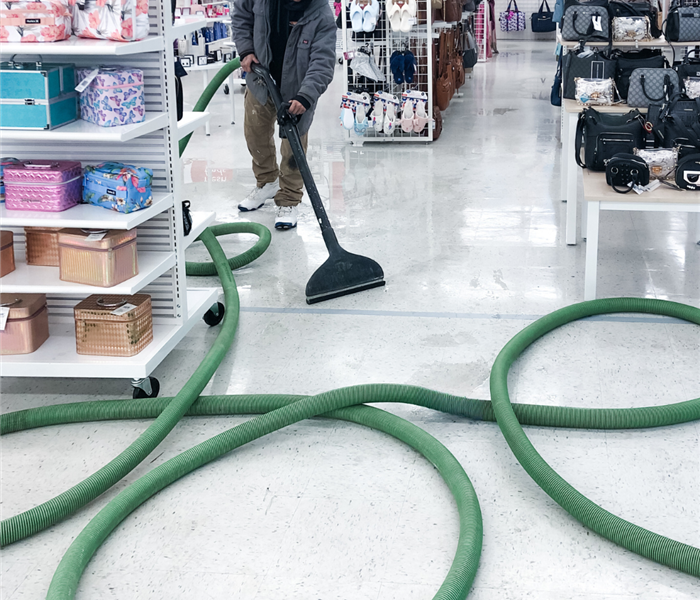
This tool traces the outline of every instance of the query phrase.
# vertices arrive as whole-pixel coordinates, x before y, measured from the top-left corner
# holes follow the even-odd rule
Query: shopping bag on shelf
[[[506,32],[523,31],[526,29],[525,18],[525,13],[520,11],[519,11],[516,0],[510,0],[506,11],[500,13],[499,18],[501,31]]]

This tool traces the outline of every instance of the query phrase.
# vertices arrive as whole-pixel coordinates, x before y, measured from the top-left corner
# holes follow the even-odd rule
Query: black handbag
[[[676,170],[675,177],[675,184],[682,189],[691,190],[700,190],[700,154],[695,153],[679,160]]]
[[[636,109],[622,115],[601,113],[592,108],[585,108],[578,119],[575,141],[575,158],[578,165],[593,171],[605,171],[606,161],[619,153],[633,154],[633,148],[643,148],[645,140],[644,119],[640,112]],[[582,159],[581,155],[582,148],[584,155]]]
[[[658,16],[658,10],[656,6],[653,6],[649,0],[611,0],[608,7],[611,19],[617,17],[644,16],[648,17],[650,22],[650,32],[653,38],[657,38],[661,36],[662,32],[659,27]]]
[[[681,88],[684,90],[685,86],[685,80],[689,78],[700,78],[700,59],[696,48],[685,54],[685,55],[681,61],[675,63],[673,67],[678,74]]]
[[[550,98],[550,103],[554,106],[562,106],[562,57],[563,56],[559,55],[557,63],[557,70],[555,74],[554,81],[551,89]]]
[[[643,49],[641,50],[624,52],[617,50],[613,55],[616,59],[616,65],[615,80],[618,91],[622,99],[626,99],[628,94],[630,77],[633,71],[638,68],[663,68],[667,65],[661,49]]]
[[[653,104],[649,106],[647,117],[648,125],[658,146],[666,148],[679,147],[679,158],[700,152],[700,99],[690,100],[682,100],[678,97],[666,104]]]
[[[531,28],[533,32],[540,33],[551,32],[556,30],[556,23],[553,22],[553,13],[550,9],[547,0],[542,0],[542,1],[537,12],[532,13],[531,18]]]
[[[617,193],[628,193],[633,189],[630,184],[643,186],[648,185],[650,178],[649,168],[646,162],[635,154],[619,153],[612,156],[606,163],[606,181]]]
[[[603,53],[597,50],[592,53],[582,57],[583,48],[579,47],[578,49],[567,53],[563,58],[562,67],[563,97],[569,99],[575,99],[575,79],[578,77],[583,78],[606,79],[615,77],[617,61],[608,57]]]

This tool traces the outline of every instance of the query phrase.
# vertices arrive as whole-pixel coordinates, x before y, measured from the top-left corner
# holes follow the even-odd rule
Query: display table
[[[565,236],[567,245],[575,245],[577,241],[577,210],[578,198],[577,194],[578,184],[578,173],[581,169],[576,162],[575,155],[575,137],[578,118],[584,107],[574,100],[568,99],[563,99],[562,106],[562,122],[563,126],[562,141],[562,153],[560,165],[562,188],[561,192],[563,200],[567,202],[566,221],[566,232]],[[634,109],[625,104],[617,104],[610,106],[592,106],[595,110],[602,113],[623,114]],[[637,108],[642,114],[646,114],[647,108]]]
[[[700,192],[682,191],[676,190],[663,185],[652,192],[647,192],[640,195],[634,192],[622,194],[616,192],[606,184],[604,173],[584,171],[583,178],[584,200],[586,205],[588,225],[585,265],[584,300],[593,300],[596,296],[597,262],[600,212],[607,210],[630,211],[672,211],[700,213]]]

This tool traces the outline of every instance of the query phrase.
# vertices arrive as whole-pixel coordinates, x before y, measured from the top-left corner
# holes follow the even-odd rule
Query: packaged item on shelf
[[[111,287],[138,275],[138,264],[136,244],[137,233],[135,229],[129,230],[98,230],[64,229],[58,232],[60,279],[64,281],[102,287]]]
[[[615,84],[613,78],[602,79],[577,77],[575,80],[575,98],[578,103],[586,106],[591,105],[612,105],[615,101]]]
[[[0,278],[15,270],[15,265],[13,241],[14,235],[12,231],[0,231]]]
[[[146,294],[138,294],[129,296],[109,295],[91,295],[74,307],[76,342],[77,354],[88,355],[127,357],[140,353],[153,339],[153,330],[151,297]]]
[[[59,267],[58,237],[58,232],[62,228],[38,227],[25,227],[26,261],[27,265]]]
[[[81,199],[82,177],[82,170],[80,162],[64,160],[55,161],[49,160],[35,160],[33,161],[22,161],[5,167],[4,176],[6,192],[6,207],[10,210],[24,210],[54,212],[60,212],[70,208],[79,203]]]
[[[152,202],[151,182],[153,174],[152,170],[119,163],[106,162],[95,166],[86,166],[84,175],[83,188],[83,202],[124,213],[130,213],[151,206]]]
[[[673,178],[678,161],[678,148],[664,148],[642,149],[634,148],[634,154],[644,160],[647,164],[649,168],[650,179],[659,179],[663,180]]]
[[[148,36],[149,30],[148,1],[142,0],[109,0],[94,2],[90,0],[77,0],[73,5],[72,24],[75,35],[86,38],[106,39],[125,42],[142,40]]]
[[[0,42],[53,42],[68,39],[72,34],[70,0],[3,0],[3,7],[0,11]]]
[[[0,63],[0,129],[36,129],[43,130],[56,128],[76,120],[77,116],[78,95],[75,91],[75,81],[74,66],[70,64],[48,64],[40,62],[24,62],[10,61]]]
[[[15,158],[9,157],[0,158],[0,203],[4,203],[5,201],[4,170],[5,166],[17,163],[20,160]]]
[[[630,16],[626,17],[613,17],[612,22],[612,31],[613,41],[619,41],[623,42],[632,41],[643,41],[652,39],[650,28],[650,24],[649,17],[643,16]]]
[[[700,98],[700,78],[696,77],[688,77],[683,81],[685,95],[690,99],[695,99]]]
[[[117,126],[141,122],[145,120],[145,107],[143,74],[142,70],[115,66],[96,69],[82,68],[77,69],[77,75],[79,83],[76,88],[80,93],[80,114],[82,119],[100,126],[106,127]]]
[[[376,132],[392,136],[398,123],[398,118],[400,103],[397,97],[384,91],[374,93],[374,105],[372,113],[372,125]]]
[[[48,312],[45,294],[21,294],[1,293],[0,298],[0,306],[8,312],[7,319],[4,329],[0,330],[0,354],[7,355],[28,354],[37,350],[49,337]]]

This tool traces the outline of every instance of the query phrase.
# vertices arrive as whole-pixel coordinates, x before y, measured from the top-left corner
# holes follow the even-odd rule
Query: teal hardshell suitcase
[[[75,72],[73,64],[49,64],[38,62],[10,62],[0,62],[0,129],[27,129],[44,130],[53,129],[74,121],[78,118],[78,94],[75,90]]]

